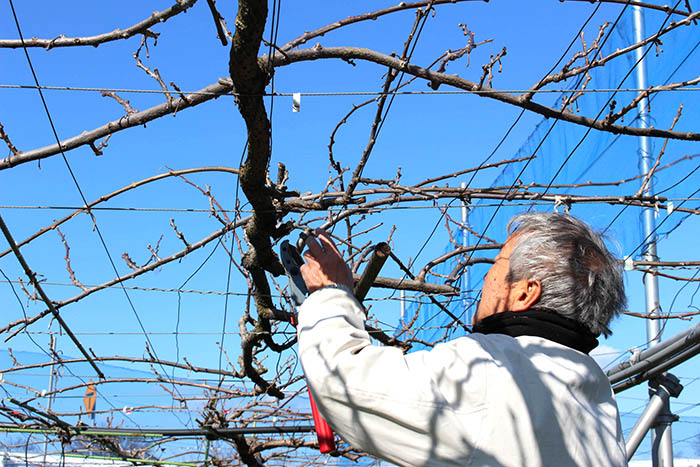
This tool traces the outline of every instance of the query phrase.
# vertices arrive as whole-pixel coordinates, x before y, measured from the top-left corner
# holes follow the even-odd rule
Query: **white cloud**
[[[590,352],[590,356],[597,362],[599,366],[605,370],[615,362],[616,364],[624,360],[627,357],[620,358],[622,354],[627,352],[604,344],[603,343]]]

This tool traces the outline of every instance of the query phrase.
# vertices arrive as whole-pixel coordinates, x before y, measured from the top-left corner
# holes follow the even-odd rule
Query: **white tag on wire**
[[[557,195],[555,197],[555,202],[553,208],[554,212],[558,213],[558,205],[559,207],[562,203],[562,199],[561,196]]]
[[[301,93],[293,93],[293,106],[292,108],[293,112],[300,112],[300,107]]]

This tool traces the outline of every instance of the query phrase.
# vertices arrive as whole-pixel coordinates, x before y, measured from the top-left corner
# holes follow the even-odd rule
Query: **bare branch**
[[[89,382],[85,381],[69,386],[57,389],[51,393],[55,395],[86,387],[91,384],[98,385],[118,383],[132,383],[136,382],[149,383],[162,383],[170,385],[176,385],[211,390],[215,390],[225,394],[236,396],[246,395],[246,392],[235,389],[229,389],[222,387],[213,386],[209,384],[199,383],[193,381],[173,379],[164,377],[152,378],[145,378],[125,377],[123,378],[112,378]],[[26,400],[27,404],[41,397],[40,392],[33,397]]]
[[[623,311],[622,314],[629,316],[651,320],[656,320],[677,319],[686,320],[690,321],[690,318],[694,316],[700,315],[700,311],[687,312],[683,313],[665,313],[657,315],[650,315],[647,313],[636,313],[628,311]]]
[[[74,303],[84,298],[93,293],[123,282],[155,269],[185,256],[189,253],[206,245],[212,241],[217,239],[233,229],[243,226],[250,220],[250,216],[216,231],[203,239],[176,253],[160,260],[152,263],[140,269],[88,289],[88,290],[71,298],[55,303],[55,308],[58,309],[69,304]],[[50,313],[50,310],[46,310],[32,317],[21,319],[7,325],[0,329],[0,333],[8,331],[19,325],[23,326],[5,340],[8,340],[12,338],[26,326],[35,322]]]
[[[258,316],[254,329],[267,333],[270,327],[267,315],[278,315],[270,297],[270,288],[266,275],[266,271],[277,277],[285,272],[277,256],[272,250],[271,238],[280,238],[291,231],[293,223],[276,226],[281,217],[273,201],[267,180],[267,168],[271,157],[270,140],[270,125],[262,96],[271,77],[262,67],[257,55],[261,43],[268,11],[266,2],[240,0],[236,21],[236,28],[230,52],[229,71],[234,85],[238,92],[238,110],[245,121],[248,137],[247,158],[241,166],[239,175],[242,189],[253,208],[254,213],[245,230],[250,249],[243,255],[242,264],[249,273],[248,280],[254,284],[254,298]],[[281,399],[285,395],[273,384],[262,378],[263,369],[255,367],[254,350],[263,339],[269,345],[275,346],[269,335],[265,338],[258,334],[251,335],[241,326],[242,365],[245,373],[258,387],[262,392]],[[245,450],[239,446],[239,451],[243,457]]]
[[[84,132],[77,136],[61,141],[61,146],[64,151],[69,151],[78,147],[91,144],[98,139],[125,129],[139,126],[163,116],[171,113],[176,109],[180,111],[195,106],[231,92],[233,87],[230,81],[224,79],[217,83],[208,86],[185,98],[175,99],[171,102],[167,102],[133,114],[125,116],[89,131]],[[61,153],[58,143],[41,148],[23,152],[19,152],[13,157],[0,159],[0,171],[20,164],[53,156]]]
[[[0,40],[0,48],[40,47],[46,48],[48,50],[57,47],[88,46],[98,46],[104,43],[117,40],[126,39],[139,34],[144,34],[150,27],[163,22],[176,15],[185,11],[195,4],[197,0],[177,0],[173,6],[161,12],[155,12],[148,18],[126,29],[117,29],[111,32],[93,36],[68,38],[62,35],[53,39],[40,39],[36,37],[23,41],[15,39],[9,40]]]
[[[475,246],[470,246],[457,248],[435,259],[428,262],[419,273],[415,280],[424,281],[427,273],[434,267],[439,264],[444,262],[453,257],[462,254],[474,251],[489,250],[495,250],[500,249],[502,245],[498,244],[482,244]],[[491,263],[493,260],[486,258],[474,258],[467,264],[486,263]]]
[[[399,11],[420,8],[430,5],[451,4],[459,3],[467,1],[486,1],[484,0],[426,0],[415,2],[401,2],[397,5],[368,13],[346,18],[335,22],[311,32],[306,32],[301,36],[293,40],[281,47],[282,50],[288,51],[300,46],[312,39],[322,36],[336,29],[359,22],[371,20],[375,20],[380,17],[386,15]]]
[[[203,167],[199,168],[187,169],[175,171],[173,170],[167,173],[161,174],[132,183],[113,192],[103,196],[87,204],[86,208],[91,208],[126,192],[144,185],[170,177],[175,176],[180,176],[184,174],[202,172],[222,172],[234,174],[238,174],[238,170],[226,167]],[[41,229],[35,234],[18,243],[18,247],[25,245],[47,232],[61,225],[69,220],[86,211],[85,209],[79,209],[61,219],[46,227]],[[0,253],[0,258],[10,253],[12,249],[8,249]],[[151,249],[149,244],[149,249],[154,256],[158,259],[157,253],[158,245],[155,252]]]
[[[248,443],[244,435],[240,434],[236,435],[232,435],[232,439],[235,445],[241,461],[246,465],[250,467],[263,467],[264,465],[258,457],[254,452],[251,447]]]
[[[80,352],[84,355],[95,371],[100,378],[104,378],[104,374],[100,370],[62,318],[53,302],[50,300],[37,280],[36,273],[29,267],[14,240],[2,217],[0,217],[0,229],[6,239],[22,268],[26,276],[28,276],[37,292],[48,308],[47,312],[51,313],[71,339]]]
[[[686,1],[686,6],[688,7],[688,11],[677,10],[672,8],[667,5],[658,5],[644,2],[627,0],[560,0],[563,1],[573,1],[591,3],[613,3],[627,5],[637,6],[648,9],[686,16],[688,16],[692,13]]]
[[[413,186],[414,189],[420,187],[443,180],[451,178],[455,178],[465,174],[474,172],[489,168],[497,167],[502,165],[530,160],[536,158],[537,156],[533,154],[532,156],[527,156],[520,158],[505,160],[499,162],[481,165],[479,167],[471,168],[456,172],[451,174],[428,179],[425,180]]]
[[[302,61],[334,58],[339,59],[360,59],[402,70],[431,82],[437,82],[469,91],[479,91],[479,84],[454,75],[448,75],[439,73],[411,64],[399,60],[395,58],[369,49],[352,47],[333,47],[329,48],[315,47],[311,49],[297,50],[288,52],[286,57],[275,55],[272,60],[272,66],[283,66]],[[660,137],[683,140],[700,141],[700,133],[670,131],[653,128],[640,128],[608,124],[604,121],[588,118],[566,111],[557,110],[522,98],[507,92],[492,90],[478,92],[479,96],[485,97],[497,100],[523,108],[549,118],[555,118],[599,130],[619,134],[638,136]],[[674,88],[683,87],[700,82],[699,79],[676,84]],[[650,92],[656,92],[667,89],[673,85],[654,87]]]
[[[232,42],[229,69],[233,83],[240,94],[238,108],[246,123],[248,138],[248,150],[247,157],[240,170],[241,187],[254,211],[253,221],[246,228],[247,237],[252,246],[242,263],[248,269],[258,267],[270,272],[275,276],[283,274],[283,269],[279,260],[271,249],[270,236],[279,238],[287,233],[278,230],[276,211],[266,186],[267,167],[270,159],[270,127],[262,97],[270,77],[260,66],[257,55],[265,25],[267,6],[260,3],[240,1],[236,22],[237,28]]]
[[[562,81],[582,73],[587,73],[590,69],[602,66],[613,59],[626,54],[636,49],[652,43],[658,43],[659,39],[666,34],[679,27],[689,25],[698,18],[700,17],[700,12],[696,12],[679,21],[673,21],[663,29],[639,42],[624,48],[618,49],[606,56],[601,58],[595,59],[584,65],[549,76],[540,81],[537,86],[541,87],[549,83]]]
[[[676,268],[683,268],[695,266],[700,266],[700,261],[670,261],[654,261],[638,260],[633,262],[634,266],[651,266],[655,267]]]
[[[379,130],[384,117],[384,107],[388,96],[388,92],[392,83],[401,70],[397,68],[389,68],[383,87],[381,96],[378,98],[378,102],[374,120],[371,127],[369,140],[345,190],[344,199],[347,200],[352,196],[353,191],[357,185],[369,157],[375,145]],[[404,48],[399,60],[405,63],[409,58],[409,49],[415,34],[420,24],[432,8],[432,3],[430,3],[423,9],[417,9],[416,16],[412,28],[404,44]]]

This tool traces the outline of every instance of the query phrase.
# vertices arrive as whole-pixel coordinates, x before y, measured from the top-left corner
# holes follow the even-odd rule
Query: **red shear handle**
[[[324,454],[333,453],[336,449],[334,434],[331,428],[321,416],[317,409],[317,407],[309,390],[309,399],[312,411],[312,414],[319,443],[319,451]]]

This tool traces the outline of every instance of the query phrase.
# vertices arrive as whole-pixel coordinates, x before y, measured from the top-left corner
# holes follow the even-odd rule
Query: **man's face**
[[[510,236],[506,241],[496,258],[494,263],[485,276],[482,289],[481,299],[478,304],[476,314],[474,315],[472,324],[476,324],[480,320],[494,314],[509,310],[513,300],[512,293],[512,285],[506,280],[509,269],[510,256],[515,245],[514,236]]]

